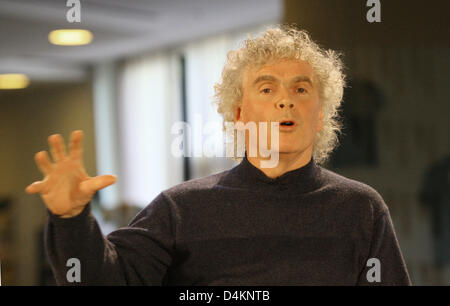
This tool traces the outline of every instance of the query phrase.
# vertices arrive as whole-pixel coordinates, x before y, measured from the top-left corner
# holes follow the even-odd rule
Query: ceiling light
[[[27,76],[23,74],[0,74],[0,89],[20,89],[25,88],[29,85],[29,80]]]
[[[90,31],[81,29],[62,29],[58,30],[55,30],[49,33],[48,38],[51,43],[56,45],[71,46],[83,45],[88,44],[92,41],[93,37],[92,33]]]

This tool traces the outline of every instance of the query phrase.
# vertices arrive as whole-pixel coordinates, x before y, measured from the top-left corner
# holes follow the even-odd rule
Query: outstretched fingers
[[[82,182],[80,188],[83,192],[88,194],[92,194],[99,190],[104,188],[115,183],[117,181],[117,177],[114,175],[101,175],[103,176],[98,176],[90,178],[87,180]]]
[[[83,147],[83,132],[80,130],[76,130],[71,133],[70,140],[69,155],[71,159],[76,160],[82,161]]]
[[[48,137],[48,141],[50,148],[50,149],[54,162],[58,162],[64,159],[66,155],[66,151],[64,141],[61,135],[59,134],[54,134]]]
[[[48,174],[52,171],[54,166],[51,161],[47,152],[48,151],[41,151],[35,154],[35,162],[39,169],[42,173],[43,175],[47,175]]]
[[[40,181],[36,181],[38,182],[33,182],[33,183],[26,187],[25,191],[29,194],[34,194],[42,191],[44,186],[44,182]]]

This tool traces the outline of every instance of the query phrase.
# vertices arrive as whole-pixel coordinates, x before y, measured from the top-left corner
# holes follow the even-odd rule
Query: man
[[[82,160],[82,131],[74,131],[71,136],[69,156],[65,153],[64,143],[60,135],[51,135],[49,141],[53,163],[45,151],[36,154],[36,163],[45,176],[43,181],[36,182],[27,187],[27,193],[40,193],[48,209],[49,215],[46,232],[46,248],[58,284],[68,284],[66,263],[69,258],[80,259],[82,284],[173,285],[411,285],[410,280],[396,237],[388,208],[379,194],[368,185],[346,178],[321,167],[336,143],[339,126],[336,116],[342,97],[344,82],[341,63],[335,52],[321,50],[305,32],[292,29],[268,29],[261,37],[247,40],[241,49],[230,52],[222,76],[222,82],[215,87],[218,109],[226,121],[249,123],[279,123],[278,161],[274,167],[262,167],[261,163],[269,157],[260,154],[246,155],[236,167],[218,174],[185,182],[162,192],[126,226],[104,237],[90,209],[90,199],[96,191],[114,183],[117,177],[109,175],[90,178],[84,170]],[[249,148],[249,133],[246,138],[246,148]]]

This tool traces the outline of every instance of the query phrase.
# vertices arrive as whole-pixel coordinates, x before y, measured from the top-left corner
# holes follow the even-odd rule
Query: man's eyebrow
[[[253,83],[253,85],[255,85],[260,82],[265,81],[270,81],[274,82],[279,80],[275,77],[271,75],[262,75],[258,77],[257,77]],[[301,75],[294,77],[291,81],[291,83],[305,82],[310,83],[311,86],[313,86],[313,83],[310,77],[308,76],[302,75]]]
[[[277,81],[278,79],[273,76],[269,75],[262,75],[258,77],[257,77],[253,83],[253,85],[255,85],[260,82],[265,81]]]
[[[301,75],[302,76],[297,76],[292,79],[291,82],[291,83],[306,82],[310,83],[311,86],[313,86],[313,83],[310,77]]]

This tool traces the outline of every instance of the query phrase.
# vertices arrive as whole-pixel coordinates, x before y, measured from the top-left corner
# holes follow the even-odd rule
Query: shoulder
[[[324,190],[332,193],[337,198],[341,198],[346,204],[350,203],[357,207],[370,213],[374,219],[383,214],[387,213],[389,209],[380,193],[373,187],[363,182],[352,179],[327,169],[321,167],[321,173],[324,184]]]
[[[149,217],[156,218],[160,220],[167,220],[167,216],[176,215],[179,208],[180,208],[180,204],[196,202],[194,201],[200,199],[205,195],[210,193],[220,181],[230,170],[211,175],[186,181],[169,188],[162,191],[143,209],[139,213],[133,220],[131,224],[138,224],[135,222],[140,222],[149,219]]]
[[[222,180],[226,178],[230,170],[226,170],[218,173],[203,177],[189,180],[182,183],[176,185],[161,192],[162,196],[167,197],[171,199],[177,199],[194,196],[201,196],[206,193],[212,192],[218,185],[220,185]]]

